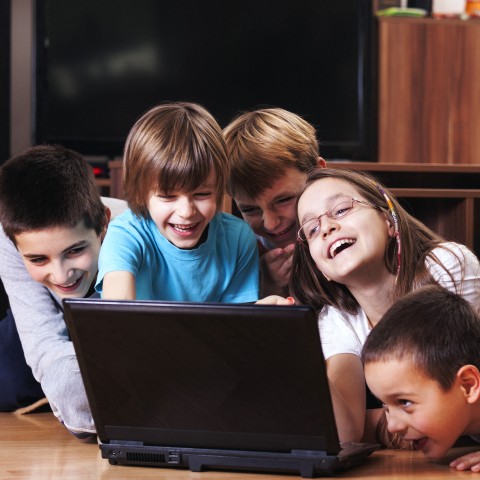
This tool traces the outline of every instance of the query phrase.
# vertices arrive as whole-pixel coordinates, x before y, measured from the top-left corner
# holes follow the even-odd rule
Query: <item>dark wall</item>
[[[10,155],[10,4],[11,0],[0,0],[0,107],[0,164],[4,162]]]

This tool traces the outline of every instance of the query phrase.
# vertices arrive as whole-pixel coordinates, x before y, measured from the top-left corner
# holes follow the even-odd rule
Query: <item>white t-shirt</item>
[[[433,249],[433,253],[442,263],[455,280],[453,283],[448,273],[438,264],[427,258],[426,263],[431,275],[439,284],[452,291],[460,294],[478,309],[480,305],[480,266],[479,261],[475,255],[463,245],[450,242],[442,244],[450,250],[443,248]],[[340,311],[334,307],[328,306],[321,311],[318,318],[319,330],[325,359],[337,354],[348,353],[360,356],[363,345],[370,331],[366,315],[361,309],[354,315]],[[462,282],[462,268],[464,269]]]

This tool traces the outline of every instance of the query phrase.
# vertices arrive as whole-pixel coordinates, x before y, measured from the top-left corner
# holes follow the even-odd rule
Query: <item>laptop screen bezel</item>
[[[74,345],[92,414],[100,441],[105,444],[112,442],[127,441],[140,442],[146,445],[164,445],[191,448],[200,448],[287,452],[291,450],[306,450],[325,451],[332,455],[341,450],[334,418],[332,405],[318,331],[316,315],[311,308],[304,306],[275,306],[244,304],[225,304],[178,302],[140,301],[120,301],[93,299],[64,299],[65,319]],[[311,336],[315,338],[316,351],[312,352],[310,368],[314,369],[322,392],[322,433],[305,435],[263,432],[221,431],[190,429],[152,428],[141,426],[122,425],[104,421],[104,416],[97,403],[94,389],[86,351],[89,335],[84,329],[90,320],[95,317],[95,328],[99,327],[99,319],[105,316],[105,312],[116,315],[145,315],[154,317],[165,313],[174,315],[185,314],[192,318],[198,316],[201,321],[208,322],[209,315],[250,319],[268,317],[272,319],[288,316],[290,322],[302,322],[307,323]],[[104,328],[117,328],[113,324]],[[132,328],[136,327],[132,318]],[[113,323],[111,319],[106,322]]]

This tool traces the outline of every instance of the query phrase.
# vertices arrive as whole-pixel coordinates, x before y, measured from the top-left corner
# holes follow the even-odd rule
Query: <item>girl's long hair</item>
[[[394,289],[392,293],[392,301],[400,298],[415,287],[435,282],[424,263],[427,257],[443,267],[448,275],[446,269],[431,251],[445,240],[407,212],[384,185],[372,176],[366,173],[348,170],[318,168],[308,174],[302,193],[316,181],[326,178],[332,178],[345,181],[352,185],[364,199],[375,205],[394,222],[392,212],[383,193],[388,196],[396,214],[401,245],[401,263]],[[325,306],[330,305],[352,314],[358,311],[359,305],[346,286],[332,281],[328,281],[315,264],[310,254],[308,242],[296,241],[290,283],[290,290],[297,303],[311,305],[319,312]],[[398,260],[397,262],[398,244],[396,238],[391,237],[385,252],[385,265],[392,276],[397,274]]]

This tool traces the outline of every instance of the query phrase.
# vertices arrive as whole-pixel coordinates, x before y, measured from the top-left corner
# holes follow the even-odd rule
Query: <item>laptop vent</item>
[[[127,452],[126,456],[128,461],[132,462],[151,463],[166,463],[165,455],[161,453],[155,454],[157,453],[149,453],[131,452]]]

